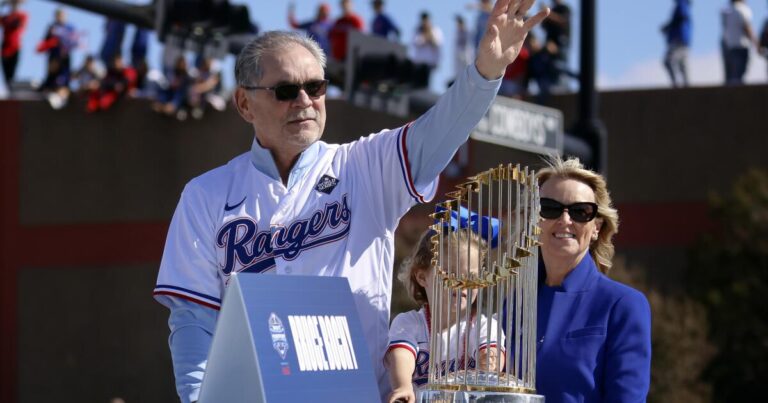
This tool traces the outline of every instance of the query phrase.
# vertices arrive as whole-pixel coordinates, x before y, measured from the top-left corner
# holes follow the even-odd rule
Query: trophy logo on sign
[[[516,165],[508,164],[482,172],[446,195],[449,200],[438,204],[434,217],[432,248],[435,279],[432,291],[435,298],[429,314],[430,346],[429,381],[419,397],[420,402],[468,402],[472,401],[515,402],[543,402],[545,397],[535,394],[536,342],[536,302],[538,275],[539,191],[534,172]]]
[[[285,329],[280,318],[273,312],[268,319],[269,328],[273,344],[273,347],[284,361],[286,359],[287,351],[289,347],[285,333]]]

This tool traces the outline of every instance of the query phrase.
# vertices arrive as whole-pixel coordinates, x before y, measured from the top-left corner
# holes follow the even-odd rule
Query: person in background
[[[479,12],[476,17],[474,35],[473,45],[476,50],[479,45],[480,41],[484,33],[492,8],[492,2],[489,0],[479,0],[478,3],[472,3],[466,6],[469,9],[475,9]]]
[[[400,37],[400,30],[394,22],[388,15],[384,13],[384,0],[374,0],[372,4],[375,16],[371,24],[371,32],[375,35],[389,40],[398,41]]]
[[[116,102],[127,94],[131,92],[135,85],[136,77],[136,72],[132,68],[125,66],[122,54],[116,53],[109,64],[105,75],[101,80],[100,86],[95,90],[89,91],[86,107],[87,112],[92,113],[100,110],[105,111],[111,108]]]
[[[185,56],[184,43],[184,39],[187,33],[183,26],[179,24],[175,24],[170,27],[169,33],[167,33],[162,46],[161,61],[161,68],[160,70],[166,78],[172,74],[179,58]]]
[[[54,109],[59,109],[66,105],[70,92],[69,86],[71,75],[71,53],[77,45],[78,41],[77,34],[74,27],[66,21],[66,12],[60,8],[54,12],[54,22],[49,26],[43,39],[38,45],[36,50],[40,53],[47,52],[48,56],[46,77],[40,88],[46,95],[49,102]]]
[[[552,0],[551,11],[550,17],[542,23],[542,27],[546,34],[545,41],[552,42],[557,46],[558,52],[558,58],[567,65],[568,57],[570,49],[571,37],[571,21],[572,15],[570,7],[566,4],[564,0]]]
[[[316,16],[313,20],[303,22],[299,22],[295,17],[295,4],[291,1],[288,8],[288,18],[290,26],[295,29],[300,29],[307,33],[307,35],[318,43],[326,54],[330,53],[329,32],[333,23],[330,19],[330,5],[326,3],[322,3],[318,6]]]
[[[550,17],[542,23],[542,27],[545,33],[544,44],[544,49],[547,53],[546,61],[552,65],[547,67],[553,74],[552,78],[546,85],[545,93],[566,90],[568,85],[566,78],[570,73],[568,63],[571,39],[571,21],[572,15],[570,7],[566,4],[564,0],[552,0],[551,11]]]
[[[134,34],[130,49],[131,61],[131,65],[136,68],[147,60],[148,49],[150,30],[144,28],[136,27],[135,28]]]
[[[341,0],[340,4],[342,11],[342,16],[337,19],[329,32],[329,38],[332,58],[337,61],[342,61],[346,60],[348,33],[351,30],[362,32],[364,28],[364,23],[361,17],[353,11],[353,7],[352,0]]]
[[[432,73],[436,69],[440,61],[441,53],[441,49],[443,37],[440,29],[432,23],[429,13],[424,10],[420,16],[420,22],[415,32],[411,46],[411,60],[415,63],[427,65]]]
[[[132,97],[151,97],[152,91],[150,87],[150,81],[148,76],[150,72],[149,64],[146,59],[140,61],[135,65],[131,64],[131,68],[135,73],[135,81],[133,86],[130,90],[129,95]]]
[[[457,14],[455,17],[456,26],[456,30],[454,56],[454,77],[458,76],[472,61],[473,51],[473,47],[471,43],[470,34],[467,28],[463,17]]]
[[[219,111],[224,110],[226,104],[222,97],[215,93],[220,86],[221,80],[220,71],[214,67],[214,62],[212,58],[208,57],[201,60],[193,79],[189,94],[189,102],[192,117],[196,119],[201,119],[204,114],[204,109],[207,104]]]
[[[149,66],[147,58],[149,41],[150,30],[136,26],[130,49],[130,65],[136,74],[136,79],[135,86],[130,95],[133,96],[146,96],[148,92],[147,79],[147,75],[149,72]]]
[[[96,58],[92,55],[87,55],[83,63],[82,67],[75,72],[72,77],[76,84],[77,92],[80,95],[86,95],[91,91],[96,91],[100,86],[100,81],[102,77],[102,72],[97,65]]]
[[[540,189],[540,254],[536,330],[537,349],[536,370],[536,392],[546,397],[546,403],[584,402],[629,403],[646,401],[650,383],[651,345],[651,315],[649,302],[642,293],[607,277],[614,256],[613,235],[618,232],[619,212],[613,207],[604,176],[584,168],[577,158],[562,160],[558,156],[536,174]]]
[[[155,110],[169,116],[173,116],[182,121],[187,119],[188,115],[186,108],[188,105],[188,97],[189,91],[192,81],[185,56],[181,55],[177,57],[173,70],[167,76],[167,87],[159,93],[158,100],[154,105]]]
[[[675,0],[675,5],[670,20],[662,27],[662,31],[666,37],[667,49],[664,59],[664,65],[669,75],[674,87],[687,87],[689,83],[687,71],[687,58],[692,36],[692,25],[690,5],[690,0]]]
[[[758,45],[758,51],[762,56],[766,58],[766,64],[768,68],[768,18],[767,16],[763,24],[759,38]],[[768,74],[768,69],[767,72]]]
[[[535,102],[542,104],[547,103],[552,93],[552,88],[557,85],[561,73],[557,66],[557,45],[551,41],[547,41],[544,43],[538,38],[533,35],[529,35],[527,39],[530,56],[528,64],[528,82],[532,81],[536,83],[538,90]]]
[[[119,54],[122,55],[122,46],[126,29],[126,23],[120,20],[112,18],[108,18],[105,24],[105,32],[104,41],[101,48],[100,57],[105,66],[109,66],[113,63],[115,56]]]
[[[752,12],[750,8],[744,0],[730,0],[730,4],[722,9],[721,13],[723,33],[722,38],[722,54],[724,65],[726,85],[741,85],[749,63],[749,51],[753,44],[756,44],[756,38],[751,24]]]
[[[12,89],[12,83],[14,79],[17,65],[19,60],[21,45],[21,38],[27,25],[28,17],[27,13],[19,9],[22,0],[11,0],[7,2],[0,3],[0,6],[8,6],[9,10],[0,17],[0,24],[3,30],[3,37],[1,49],[1,56],[3,73],[6,86],[11,93]]]

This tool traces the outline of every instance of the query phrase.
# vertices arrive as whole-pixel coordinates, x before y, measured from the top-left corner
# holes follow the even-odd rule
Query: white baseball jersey
[[[436,180],[426,189],[416,189],[410,177],[404,146],[409,126],[394,130],[385,130],[349,144],[335,145],[317,142],[304,153],[315,153],[314,163],[289,187],[256,169],[250,153],[243,154],[228,163],[193,180],[186,186],[172,221],[154,295],[173,295],[217,309],[232,272],[243,272],[333,276],[342,276],[349,280],[373,363],[380,363],[387,346],[395,229],[400,218],[413,204],[430,198],[436,187]],[[387,382],[383,368],[375,365],[382,384]]]
[[[415,390],[423,387],[428,383],[430,355],[430,336],[425,308],[414,310],[397,315],[392,322],[389,333],[389,350],[397,348],[403,348],[414,354],[416,365],[412,378],[413,385]],[[442,373],[454,371],[466,360],[468,369],[475,368],[477,352],[488,347],[494,347],[498,345],[496,332],[492,330],[490,340],[487,336],[488,319],[482,314],[480,318],[479,339],[477,333],[478,329],[471,322],[469,333],[467,330],[466,321],[462,320],[458,325],[452,325],[449,330],[441,333],[442,339],[442,351],[440,355],[440,366]],[[469,357],[462,358],[465,341]],[[491,329],[497,329],[496,320],[491,318]],[[501,346],[504,346],[504,335],[502,334]],[[457,355],[457,340],[459,350]],[[448,342],[450,333],[450,345]]]

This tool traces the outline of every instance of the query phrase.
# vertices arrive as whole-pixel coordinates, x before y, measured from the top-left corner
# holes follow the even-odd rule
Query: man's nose
[[[294,101],[293,100],[294,105],[304,107],[310,106],[312,103],[312,99],[303,88],[299,91],[298,95]]]

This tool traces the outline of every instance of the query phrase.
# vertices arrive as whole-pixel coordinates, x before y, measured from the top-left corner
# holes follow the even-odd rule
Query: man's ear
[[[242,118],[248,122],[252,122],[252,115],[250,110],[250,106],[248,102],[247,95],[244,89],[238,86],[232,96],[233,98],[233,102],[235,105],[238,112]]]

